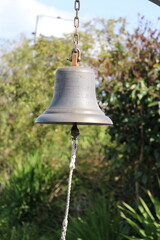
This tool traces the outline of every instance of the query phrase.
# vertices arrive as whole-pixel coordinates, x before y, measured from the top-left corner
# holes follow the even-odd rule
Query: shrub
[[[120,206],[121,211],[121,215],[128,223],[134,230],[135,232],[134,236],[130,236],[124,235],[125,238],[131,240],[159,240],[160,238],[160,201],[153,197],[153,196],[149,190],[147,193],[152,204],[150,208],[142,198],[139,198],[138,211],[136,211],[129,205],[123,202],[122,206]]]
[[[71,217],[70,220],[68,235],[68,239],[73,240],[119,240],[123,239],[120,233],[124,230],[124,227],[122,222],[118,213],[112,204],[103,196],[98,195],[100,196],[93,196],[90,198],[88,203],[84,207],[82,216],[77,218]]]

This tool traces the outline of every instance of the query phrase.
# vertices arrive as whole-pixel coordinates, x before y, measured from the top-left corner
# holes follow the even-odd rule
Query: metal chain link
[[[73,38],[75,50],[76,53],[77,51],[79,39],[79,37],[78,30],[80,21],[79,18],[78,14],[80,9],[80,0],[75,0],[74,4],[74,8],[76,12],[76,16],[74,18],[74,22],[75,32]]]
[[[79,47],[78,49],[79,38],[78,27],[79,29],[80,20],[78,15],[80,8],[80,0],[75,0],[74,4],[74,8],[76,12],[76,16],[74,18],[74,23],[75,31],[73,37],[74,48],[72,49],[71,53],[70,58],[67,59],[73,63],[74,62],[72,58],[72,55],[75,54],[76,54],[77,58],[76,59],[76,63],[73,64],[76,64],[71,66],[77,66],[77,62],[80,62],[81,60],[81,53]]]

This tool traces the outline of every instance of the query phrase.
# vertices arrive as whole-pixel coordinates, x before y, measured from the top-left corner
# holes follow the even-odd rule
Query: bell
[[[36,119],[36,123],[59,124],[73,124],[75,123],[81,125],[109,125],[113,124],[111,119],[105,115],[103,111],[99,107],[97,103],[95,91],[95,75],[92,69],[84,67],[64,67],[57,70],[56,74],[56,78],[54,90],[54,94],[51,105],[49,107],[45,112]]]

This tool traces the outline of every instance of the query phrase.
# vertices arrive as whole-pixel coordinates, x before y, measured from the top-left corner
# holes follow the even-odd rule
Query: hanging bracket
[[[82,61],[81,60],[81,54],[80,49],[76,48],[78,49],[73,48],[71,52],[70,58],[66,59],[72,62],[72,66],[78,66],[78,62]]]

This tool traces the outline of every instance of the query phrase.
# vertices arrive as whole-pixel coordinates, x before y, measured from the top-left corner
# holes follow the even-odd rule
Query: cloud
[[[19,34],[23,33],[29,37],[31,37],[31,33],[35,31],[36,22],[36,18],[38,15],[37,35],[42,34],[46,36],[51,36],[51,35],[59,37],[64,33],[73,32],[74,27],[73,25],[73,21],[69,21],[61,20],[64,19],[73,19],[73,13],[68,12],[59,10],[53,7],[48,6],[35,0],[1,0],[0,3],[0,38],[16,38]],[[59,15],[63,19],[56,19]],[[56,18],[51,18],[47,16],[55,17]]]

